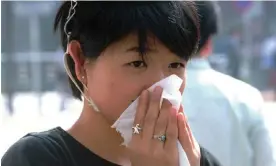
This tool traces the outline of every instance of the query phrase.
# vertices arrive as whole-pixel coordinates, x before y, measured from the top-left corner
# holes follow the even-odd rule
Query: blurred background
[[[54,1],[1,1],[1,92],[0,131],[0,158],[10,145],[28,132],[45,130],[54,127],[58,125],[67,128],[77,119],[81,109],[80,102],[70,97],[70,90],[67,83],[67,77],[63,67],[63,52],[59,43],[58,34],[53,34],[53,24],[55,13],[60,2]],[[276,141],[276,31],[276,2],[270,1],[223,1],[219,3],[221,10],[221,25],[220,34],[215,37],[214,42],[214,54],[209,59],[214,69],[227,74],[244,81],[259,89],[262,93],[265,101],[265,107],[263,111],[268,125],[270,126],[273,139]]]

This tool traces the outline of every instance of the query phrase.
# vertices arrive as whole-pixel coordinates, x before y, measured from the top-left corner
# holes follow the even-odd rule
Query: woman
[[[69,130],[65,131],[59,127],[45,132],[29,134],[21,139],[10,148],[2,159],[2,166],[33,166],[52,165],[67,166],[100,165],[164,166],[177,166],[179,159],[176,142],[178,138],[186,152],[191,166],[197,166],[218,165],[211,155],[199,147],[192,135],[182,110],[175,110],[168,101],[164,101],[160,110],[159,106],[162,90],[159,86],[151,93],[145,90],[156,82],[174,73],[185,81],[185,65],[196,49],[198,38],[198,27],[196,10],[193,2],[186,1],[142,2],[84,2],[63,2],[57,14],[55,24],[55,29],[60,28],[62,44],[67,58],[68,74],[72,73],[71,85],[73,96],[81,100],[82,92],[84,97],[82,114],[77,121]],[[119,133],[110,127],[127,107],[141,94],[136,115],[132,140],[128,147],[120,146],[123,141]],[[154,137],[161,133],[166,139]],[[186,84],[183,84],[181,90],[182,93]]]

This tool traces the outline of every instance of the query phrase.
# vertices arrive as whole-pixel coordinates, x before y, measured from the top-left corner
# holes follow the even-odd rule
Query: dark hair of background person
[[[168,49],[180,57],[186,60],[190,59],[194,52],[196,51],[199,38],[199,22],[196,8],[194,2],[184,1],[116,1],[112,2],[100,1],[78,1],[75,14],[69,23],[67,28],[71,33],[69,41],[76,40],[80,42],[82,51],[85,57],[95,59],[99,56],[101,52],[111,44],[117,41],[131,33],[136,32],[138,36],[138,50],[141,56],[146,55],[147,39],[149,32],[162,42]],[[70,7],[70,1],[62,3],[56,15],[54,26],[55,31],[60,31],[61,42],[64,52],[67,48],[67,37],[63,30]],[[81,83],[76,77],[73,59],[69,56],[67,56],[68,66],[73,76],[82,90],[84,89]],[[69,78],[69,81],[72,91],[74,97],[82,100],[80,93],[72,81]]]
[[[218,17],[219,13],[219,8],[215,1],[195,1],[198,12],[200,23],[200,39],[198,49],[199,52],[202,48],[210,38],[212,36],[218,33],[219,27],[219,21]]]

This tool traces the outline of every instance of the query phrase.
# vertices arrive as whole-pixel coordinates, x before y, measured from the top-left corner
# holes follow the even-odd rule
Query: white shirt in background
[[[223,166],[272,166],[276,165],[275,158],[273,155],[273,150],[269,133],[261,113],[263,102],[262,96],[258,90],[243,82],[216,71],[211,68],[207,60],[203,59],[192,59],[187,66],[187,79],[185,91],[183,97],[183,101],[185,112],[187,116],[192,130],[195,137],[201,146],[205,148],[215,156],[220,161]]]

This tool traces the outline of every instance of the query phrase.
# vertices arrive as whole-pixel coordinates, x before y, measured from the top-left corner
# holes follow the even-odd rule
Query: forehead
[[[171,51],[156,37],[152,35],[148,35],[147,42],[147,47],[145,53],[141,53],[139,49],[139,44],[137,35],[134,33],[132,33],[108,46],[102,53],[101,55],[105,55],[104,57],[111,57],[113,62],[116,61],[129,61],[137,59],[138,57],[142,55],[147,62],[154,60],[162,61],[163,60],[179,60],[180,57],[179,57]]]

